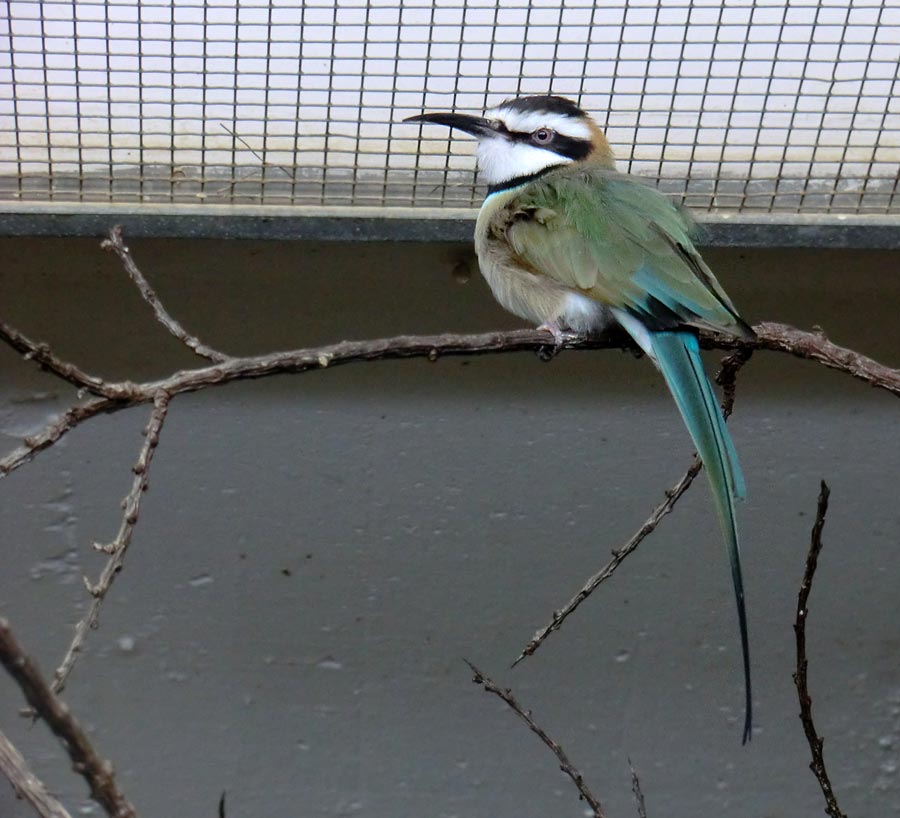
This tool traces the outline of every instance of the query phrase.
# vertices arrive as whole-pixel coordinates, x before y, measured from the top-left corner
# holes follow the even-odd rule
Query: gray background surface
[[[627,756],[640,771],[650,816],[820,816],[822,800],[810,772],[792,684],[794,607],[821,477],[834,491],[809,626],[812,693],[834,784],[849,815],[897,815],[900,735],[900,488],[900,415],[896,399],[804,361],[758,354],[740,377],[733,431],[751,493],[740,509],[756,689],[757,731],[749,747],[741,747],[742,688],[736,623],[727,566],[705,482],[698,482],[663,525],[537,655],[513,671],[508,666],[533,633],[634,530],[689,461],[691,447],[663,384],[647,362],[616,351],[565,354],[548,365],[527,354],[463,360],[384,362],[235,385],[174,399],[131,552],[65,694],[144,816],[212,816],[224,789],[230,818],[273,816],[577,816],[585,810],[549,753],[502,705],[472,686],[464,655],[513,690],[578,764],[613,816],[633,815]],[[137,259],[172,311],[208,342],[234,354],[401,333],[484,330],[520,325],[496,306],[477,274],[462,287],[450,272],[469,250],[455,245],[252,243],[147,240],[132,243]],[[80,576],[100,571],[89,543],[113,537],[148,413],[144,407],[89,422],[0,484],[0,610],[49,674],[87,600]],[[0,307],[3,317],[91,371],[114,377],[146,378],[196,364],[153,320],[116,263],[91,240],[0,240]],[[900,365],[900,255],[883,252],[709,251],[706,256],[747,319],[823,325],[833,340]],[[68,403],[71,390],[0,348],[0,437],[6,450]],[[20,692],[0,676],[0,725],[76,815],[96,813],[47,730],[19,719]],[[0,782],[0,816],[29,815]]]

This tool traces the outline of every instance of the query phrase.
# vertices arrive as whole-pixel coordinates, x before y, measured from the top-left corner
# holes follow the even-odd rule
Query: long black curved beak
[[[495,124],[481,117],[451,112],[421,114],[407,118],[403,121],[408,123],[417,122],[425,122],[442,125],[460,130],[477,137],[497,135],[499,131]]]

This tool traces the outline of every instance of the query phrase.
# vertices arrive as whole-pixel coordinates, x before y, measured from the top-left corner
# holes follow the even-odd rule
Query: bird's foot
[[[552,348],[542,347],[538,353],[542,360],[549,361],[557,355],[568,341],[575,340],[581,337],[576,333],[562,330],[557,322],[546,322],[537,327],[537,331],[545,331],[552,335],[554,343]]]

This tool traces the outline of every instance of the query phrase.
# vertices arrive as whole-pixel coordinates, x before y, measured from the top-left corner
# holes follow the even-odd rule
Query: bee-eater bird
[[[754,336],[692,243],[694,224],[688,213],[638,178],[617,172],[609,143],[593,119],[570,100],[557,96],[528,96],[506,101],[480,117],[454,112],[426,113],[404,120],[449,126],[477,137],[477,165],[489,188],[476,223],[475,244],[480,270],[502,307],[552,333],[558,347],[566,330],[578,333],[597,331],[615,322],[622,326],[662,373],[705,467],[729,555],[739,623],[745,683],[744,743],[751,737],[752,703],[747,626],[734,501],[746,492],[736,452],[700,357],[696,328],[711,328],[747,338]]]

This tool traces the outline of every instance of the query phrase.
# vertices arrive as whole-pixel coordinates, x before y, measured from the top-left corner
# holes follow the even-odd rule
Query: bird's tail
[[[701,360],[697,338],[693,333],[680,331],[648,332],[651,354],[664,377],[705,467],[728,551],[737,606],[744,670],[746,704],[743,743],[750,738],[752,723],[752,704],[749,651],[743,584],[734,501],[745,496],[745,484],[734,446]]]

